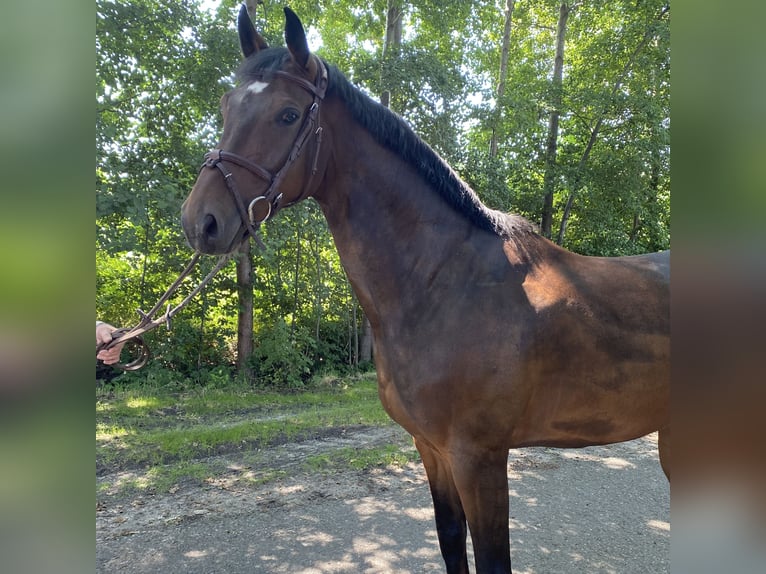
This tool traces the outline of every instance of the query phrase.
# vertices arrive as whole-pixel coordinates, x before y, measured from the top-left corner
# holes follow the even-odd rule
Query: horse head
[[[238,19],[238,33],[244,59],[239,71],[237,86],[222,96],[223,133],[217,148],[207,153],[198,178],[182,207],[182,225],[189,244],[199,252],[213,254],[230,253],[262,223],[274,215],[277,210],[311,196],[321,180],[323,164],[321,142],[322,137],[319,113],[327,84],[327,70],[320,58],[310,53],[302,23],[289,8],[285,8],[285,36],[287,48],[271,48],[255,29],[243,3]]]

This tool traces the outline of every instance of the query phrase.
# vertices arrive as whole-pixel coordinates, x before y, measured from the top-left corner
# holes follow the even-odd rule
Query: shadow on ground
[[[402,468],[326,473],[303,473],[257,487],[228,489],[215,485],[183,489],[172,494],[140,497],[97,513],[97,572],[145,573],[167,572],[239,574],[256,572],[286,574],[444,572],[433,522],[433,512],[422,465],[413,463]],[[512,451],[509,460],[510,523],[513,568],[517,574],[661,574],[669,572],[669,487],[659,467],[654,436],[616,445],[573,450],[538,448]]]

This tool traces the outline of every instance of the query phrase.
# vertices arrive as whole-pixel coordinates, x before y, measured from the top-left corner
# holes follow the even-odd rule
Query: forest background
[[[463,0],[454,2],[386,0],[292,1],[290,5],[306,26],[311,49],[336,66],[361,90],[389,105],[467,181],[489,207],[521,214],[541,226],[541,232],[568,249],[588,255],[624,255],[667,249],[670,242],[670,14],[667,0],[595,0],[563,3],[549,0]],[[180,228],[180,206],[194,182],[204,152],[215,145],[221,126],[218,104],[241,58],[234,24],[240,3],[230,0],[133,0],[128,2],[97,0],[96,141],[96,225],[97,317],[122,326],[136,323],[136,308],[147,309],[175,278],[191,255]],[[226,383],[235,374],[260,385],[298,387],[317,374],[355,369],[370,359],[362,312],[346,279],[321,212],[312,200],[282,212],[263,229],[267,251],[242,254],[254,264],[250,285],[238,278],[233,263],[174,320],[172,331],[158,330],[146,337],[155,357],[145,370],[128,376],[196,384]],[[283,44],[282,4],[265,0],[256,9],[256,26],[273,46]],[[241,342],[241,301],[245,290],[253,293],[252,338]]]

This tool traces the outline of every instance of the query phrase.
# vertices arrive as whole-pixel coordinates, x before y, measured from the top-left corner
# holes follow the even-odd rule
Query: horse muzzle
[[[239,245],[246,235],[246,231],[243,226],[237,213],[227,215],[216,209],[209,209],[195,210],[191,209],[187,200],[182,207],[181,223],[187,242],[194,250],[204,254],[219,255],[231,252]]]

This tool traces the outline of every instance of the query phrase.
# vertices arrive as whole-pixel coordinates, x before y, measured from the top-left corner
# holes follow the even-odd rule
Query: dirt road
[[[101,502],[97,511],[97,571],[104,573],[145,573],[236,574],[257,572],[279,574],[371,573],[413,574],[444,571],[437,543],[429,492],[421,464],[367,471],[308,471],[299,463],[308,453],[327,452],[347,446],[390,443],[409,444],[408,436],[398,427],[352,429],[343,436],[283,445],[258,453],[247,460],[227,460],[231,473],[202,486],[180,485],[164,495],[137,494],[132,498]],[[660,574],[669,572],[669,488],[657,461],[656,435],[622,444],[574,450],[538,448],[512,451],[508,459],[511,541],[514,572],[520,574]],[[266,469],[281,468],[285,476],[259,484]]]

